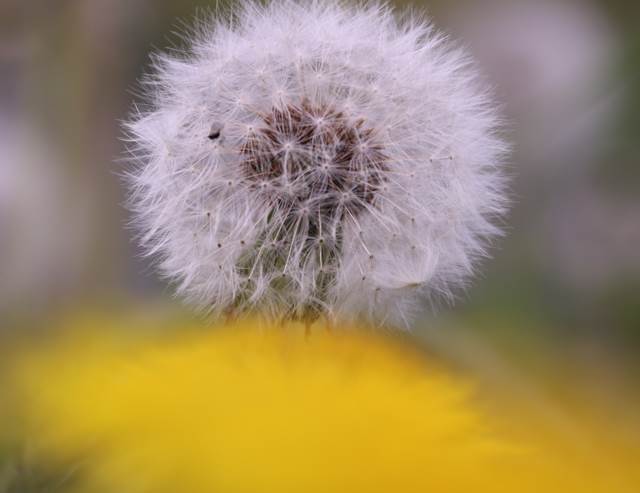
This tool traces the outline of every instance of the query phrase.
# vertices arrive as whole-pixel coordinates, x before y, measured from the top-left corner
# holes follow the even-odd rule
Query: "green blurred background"
[[[588,383],[595,394],[615,386],[634,390],[640,367],[635,358],[640,346],[640,3],[622,0],[525,0],[435,1],[409,4],[432,15],[438,27],[464,42],[478,59],[503,103],[515,151],[510,166],[514,207],[507,221],[508,236],[494,250],[494,259],[484,263],[476,281],[453,307],[443,306],[420,320],[415,331],[430,347],[480,372],[505,375],[517,370],[542,376],[555,371]],[[137,306],[173,304],[170,289],[159,280],[132,240],[123,203],[125,190],[117,175],[123,168],[120,121],[126,117],[136,94],[138,80],[148,67],[150,51],[183,44],[178,34],[196,13],[215,7],[215,1],[174,0],[4,0],[0,5],[0,325],[5,334],[29,326],[45,327],[55,314],[91,305],[121,311]]]

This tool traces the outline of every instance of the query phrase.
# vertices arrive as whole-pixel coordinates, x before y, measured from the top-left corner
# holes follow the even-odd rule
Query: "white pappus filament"
[[[229,19],[212,18],[197,24],[188,52],[156,55],[153,74],[144,80],[149,102],[138,108],[126,126],[132,165],[127,175],[131,185],[130,203],[145,252],[156,257],[162,273],[177,283],[177,291],[190,301],[219,315],[255,310],[274,318],[362,317],[378,323],[407,325],[420,301],[437,295],[451,298],[454,288],[464,284],[499,230],[494,223],[505,210],[504,178],[501,170],[508,148],[500,135],[497,109],[467,55],[424,21],[412,17],[401,21],[388,5],[378,3],[350,6],[334,1],[284,0],[267,4],[246,3]]]

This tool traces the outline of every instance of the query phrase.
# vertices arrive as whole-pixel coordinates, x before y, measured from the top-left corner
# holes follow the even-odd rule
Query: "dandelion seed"
[[[264,5],[245,3],[230,21],[213,17],[194,33],[190,50],[181,56],[161,54],[155,58],[154,74],[145,81],[150,101],[149,111],[136,113],[127,125],[133,168],[130,174],[131,204],[146,252],[157,255],[161,273],[176,281],[180,295],[217,315],[255,310],[272,317],[311,320],[317,317],[365,318],[380,323],[407,324],[420,300],[436,295],[448,297],[470,277],[478,259],[486,255],[489,241],[499,233],[494,220],[505,212],[504,183],[501,167],[508,148],[499,135],[499,120],[495,107],[467,55],[426,22],[415,18],[401,22],[386,3],[350,7],[336,1],[285,0]]]

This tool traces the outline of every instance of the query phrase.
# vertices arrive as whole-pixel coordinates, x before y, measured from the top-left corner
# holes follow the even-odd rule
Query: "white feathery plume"
[[[157,258],[162,274],[177,282],[177,291],[186,299],[218,315],[255,310],[272,317],[311,320],[320,315],[348,318],[363,317],[378,323],[407,325],[418,302],[434,295],[451,297],[453,289],[465,283],[493,237],[500,233],[494,221],[504,213],[505,199],[502,166],[508,147],[500,136],[497,109],[467,54],[426,22],[413,16],[401,21],[389,6],[379,3],[351,6],[335,1],[280,0],[264,5],[248,1],[229,19],[215,18],[199,24],[187,53],[159,54],[154,59],[154,73],[144,81],[150,104],[138,109],[127,125],[131,157],[131,205],[145,251]]]

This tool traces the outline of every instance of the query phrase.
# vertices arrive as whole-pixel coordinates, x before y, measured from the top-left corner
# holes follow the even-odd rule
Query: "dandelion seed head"
[[[333,1],[288,0],[266,4],[246,3],[230,18],[215,17],[199,23],[185,53],[156,55],[153,74],[144,81],[150,104],[137,110],[127,125],[131,158],[131,205],[145,251],[156,258],[162,273],[176,282],[179,295],[217,315],[256,310],[273,317],[311,320],[319,316],[369,319],[379,323],[408,324],[419,301],[431,297],[448,297],[471,276],[478,259],[486,255],[488,242],[499,233],[494,220],[505,212],[504,183],[501,166],[508,148],[499,134],[499,118],[494,104],[467,55],[425,21],[413,17],[402,20],[385,4],[349,6]]]

